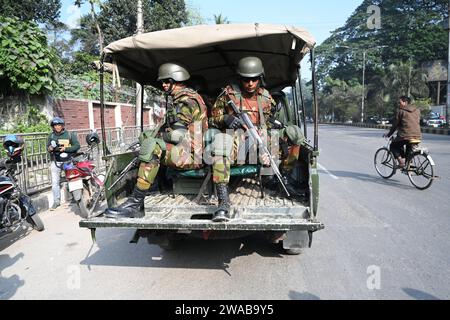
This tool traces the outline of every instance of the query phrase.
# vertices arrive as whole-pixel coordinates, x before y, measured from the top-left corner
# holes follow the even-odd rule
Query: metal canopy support
[[[139,96],[141,102],[140,115],[140,122],[141,132],[145,131],[144,130],[144,93],[145,87],[142,83],[141,86],[141,91],[140,98]]]
[[[105,111],[104,90],[104,63],[105,57],[104,53],[103,53],[100,60],[100,71],[99,69],[100,75],[100,105],[101,131],[102,137],[103,155],[106,156],[110,154],[110,153],[107,147],[106,133],[105,126],[105,120],[104,115]]]
[[[302,111],[303,117],[302,119],[303,121],[304,135],[307,140],[307,130],[306,113],[306,109],[304,101],[303,90],[302,91],[301,72],[301,65],[299,65],[298,70],[299,88],[299,93],[301,104]]]
[[[319,114],[317,96],[316,74],[315,58],[315,54],[314,47],[311,51],[311,60],[312,76],[313,94],[314,126],[314,150],[318,152],[318,128]]]

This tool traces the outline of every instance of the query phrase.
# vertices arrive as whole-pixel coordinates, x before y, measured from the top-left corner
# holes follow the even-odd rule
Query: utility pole
[[[142,107],[143,100],[142,102],[143,92],[142,93],[143,88],[140,83],[136,83],[136,125],[137,127],[141,127],[142,121],[141,115],[143,106]],[[142,0],[138,0],[137,3],[137,34],[142,34],[143,32],[143,19],[142,4]]]
[[[362,88],[362,95],[361,114],[361,123],[364,123],[364,115],[365,97],[365,75],[366,57],[366,52],[364,49],[363,54],[363,69]]]

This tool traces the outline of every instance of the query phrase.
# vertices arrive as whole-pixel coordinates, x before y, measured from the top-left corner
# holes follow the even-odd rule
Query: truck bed
[[[268,190],[264,191],[265,197],[261,198],[260,188],[253,179],[245,179],[229,194],[232,205],[231,214],[232,220],[226,223],[214,223],[210,220],[217,207],[217,201],[216,197],[203,198],[198,204],[194,200],[197,195],[174,195],[170,193],[160,193],[147,196],[145,200],[145,216],[141,218],[127,218],[115,219],[99,217],[81,221],[79,227],[93,228],[133,228],[151,230],[176,230],[180,231],[203,230],[270,231],[308,230],[315,231],[324,228],[321,223],[310,219],[310,208],[303,203],[291,200],[279,195],[275,192]]]

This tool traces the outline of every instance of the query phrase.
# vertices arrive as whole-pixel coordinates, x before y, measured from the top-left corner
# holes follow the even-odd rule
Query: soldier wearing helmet
[[[211,125],[222,130],[234,129],[233,137],[227,134],[217,135],[213,141],[215,160],[213,166],[213,178],[216,188],[219,202],[218,207],[213,217],[213,222],[227,222],[230,218],[229,212],[231,204],[229,198],[228,184],[230,179],[230,168],[233,163],[242,164],[241,154],[245,154],[243,161],[248,162],[252,158],[250,153],[256,154],[255,144],[249,147],[249,139],[239,133],[239,129],[243,129],[243,123],[234,113],[227,102],[231,100],[240,109],[247,114],[262,137],[268,138],[268,130],[275,129],[281,129],[274,125],[276,109],[276,102],[270,94],[264,87],[264,69],[262,61],[257,57],[244,57],[238,61],[237,73],[239,77],[239,83],[227,86],[214,104],[210,121]],[[287,146],[282,165],[286,174],[293,169],[295,162],[298,158],[300,150],[298,143],[301,133],[300,129],[296,126],[291,126],[280,132],[280,142],[286,142]],[[264,166],[270,166],[270,161],[267,153],[255,158]],[[276,157],[281,153],[277,149]]]
[[[50,124],[52,128],[52,132],[49,136],[47,142],[47,148],[51,158],[51,172],[52,182],[53,204],[50,210],[55,210],[60,204],[61,195],[60,188],[61,164],[60,154],[67,153],[69,156],[77,153],[80,148],[80,144],[77,137],[76,133],[70,132],[65,129],[65,121],[59,117],[55,117],[51,120]]]
[[[172,168],[189,170],[199,168],[203,166],[202,156],[203,150],[202,138],[208,127],[207,108],[201,96],[195,91],[187,86],[186,81],[190,80],[190,73],[182,66],[175,63],[165,63],[159,67],[158,80],[165,95],[166,109],[164,123],[155,136],[154,131],[143,132],[139,138],[140,146],[139,158],[140,163],[137,182],[132,194],[125,203],[115,208],[110,208],[105,211],[105,216],[110,218],[123,217],[137,217],[141,215],[140,211],[143,206],[146,193],[153,185],[161,165]]]
[[[243,123],[234,113],[228,104],[230,100],[240,109],[248,114],[255,127],[259,129],[261,134],[272,126],[268,121],[272,116],[272,110],[275,105],[275,102],[268,91],[263,87],[264,75],[264,68],[261,60],[257,57],[244,57],[238,61],[237,73],[239,76],[239,83],[226,86],[223,92],[217,99],[212,109],[210,123],[213,126],[223,131],[229,129],[237,130],[243,128]],[[231,163],[236,161],[238,157],[241,153],[242,147],[248,144],[243,136],[235,132],[232,137],[229,135],[216,135],[213,143],[214,147],[215,160],[213,166],[213,178],[216,188],[219,202],[218,207],[213,217],[213,222],[227,222],[230,218],[229,213],[230,205],[228,186],[230,178],[230,169]],[[271,165],[266,154],[258,160],[265,166]],[[249,157],[247,151],[245,151],[245,157]]]

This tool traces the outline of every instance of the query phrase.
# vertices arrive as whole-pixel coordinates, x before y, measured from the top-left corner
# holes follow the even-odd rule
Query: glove
[[[272,129],[274,129],[279,130],[284,128],[285,127],[283,123],[282,123],[278,120],[274,119],[270,119],[269,121],[272,125]]]
[[[232,115],[225,115],[224,117],[224,121],[228,129],[237,129],[245,127],[243,121],[239,118]]]

